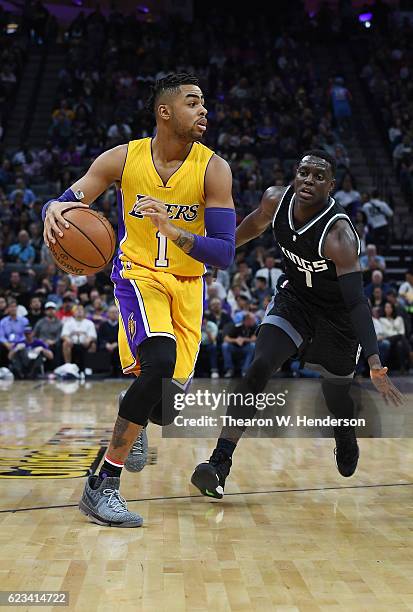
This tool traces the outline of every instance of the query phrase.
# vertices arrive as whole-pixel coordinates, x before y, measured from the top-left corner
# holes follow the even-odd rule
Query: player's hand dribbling
[[[88,205],[77,202],[62,202],[57,200],[50,203],[47,209],[44,224],[44,228],[43,237],[47,247],[49,247],[50,243],[56,243],[55,235],[62,237],[63,235],[63,228],[69,229],[69,225],[63,216],[63,212],[68,209],[76,207],[83,208],[88,208]]]
[[[379,368],[370,368],[370,377],[374,385],[379,392],[383,397],[386,403],[392,402],[395,405],[399,405],[403,404],[403,396],[399,390],[395,386],[387,375],[388,367],[383,367]]]

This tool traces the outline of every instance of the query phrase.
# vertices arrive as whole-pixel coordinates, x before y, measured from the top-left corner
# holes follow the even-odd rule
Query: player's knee
[[[272,367],[268,360],[261,356],[255,356],[255,357],[250,367],[247,372],[246,377],[247,381],[251,388],[254,393],[259,393],[263,391],[268,381],[271,376],[272,371]]]
[[[153,409],[149,416],[149,420],[150,422],[159,426],[166,426],[171,424],[174,420],[178,413],[174,408],[173,403],[166,402],[162,401]]]
[[[141,369],[141,376],[150,377],[155,380],[160,384],[162,379],[170,379],[173,377],[176,360],[176,342],[170,338],[160,337],[155,337],[146,341],[140,346],[139,357]]]
[[[159,355],[156,361],[141,362],[141,376],[143,375],[147,376],[148,375],[152,378],[157,380],[159,384],[162,379],[172,379],[175,367],[175,357],[169,354],[164,355]]]

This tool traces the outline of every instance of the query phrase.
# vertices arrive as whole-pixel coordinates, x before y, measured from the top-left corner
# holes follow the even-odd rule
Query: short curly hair
[[[170,92],[179,93],[179,89],[181,85],[194,85],[199,86],[199,81],[197,77],[189,73],[171,73],[163,78],[159,79],[152,85],[150,95],[146,104],[148,111],[156,114],[156,105],[160,97],[166,92]]]

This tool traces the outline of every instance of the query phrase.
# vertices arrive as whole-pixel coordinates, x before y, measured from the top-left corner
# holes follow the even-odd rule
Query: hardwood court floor
[[[1,455],[0,472],[0,590],[69,590],[71,610],[83,611],[265,611],[370,611],[397,612],[413,609],[413,445],[410,439],[362,439],[359,468],[355,476],[347,480],[339,476],[333,463],[333,439],[269,439],[243,440],[237,451],[224,502],[214,502],[200,496],[188,481],[195,465],[208,457],[214,440],[200,439],[161,439],[159,427],[149,427],[150,446],[158,448],[158,464],[147,466],[141,474],[123,474],[121,492],[130,501],[129,508],[142,514],[146,524],[140,529],[105,528],[89,523],[76,507],[84,485],[84,478],[56,478],[53,474],[76,473],[92,462],[116,415],[116,394],[125,386],[119,381],[92,382],[78,388],[76,383],[54,384],[17,383],[0,388]],[[52,478],[3,478],[16,472],[16,465]]]

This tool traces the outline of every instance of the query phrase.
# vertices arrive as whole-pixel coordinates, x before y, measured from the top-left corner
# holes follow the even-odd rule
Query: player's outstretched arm
[[[354,232],[347,221],[338,220],[328,234],[324,244],[323,255],[332,260],[335,265],[338,279],[344,302],[349,310],[352,323],[355,331],[369,364],[371,380],[386,401],[391,401],[396,405],[402,403],[403,397],[387,376],[387,367],[383,367],[380,361],[376,334],[367,300],[364,296],[362,278],[358,255],[358,244]]]
[[[169,221],[166,207],[164,203],[151,197],[146,196],[140,200],[137,210],[144,216],[149,217],[161,233],[186,253],[198,261],[219,268],[226,268],[233,262],[235,251],[235,213],[232,195],[232,175],[228,162],[214,154],[208,165],[205,176],[205,222],[206,236],[201,236],[177,227]]]
[[[236,247],[240,246],[256,238],[262,234],[272,222],[275,213],[283,195],[287,188],[283,187],[270,186],[264,193],[258,207],[241,221],[236,230]]]
[[[113,183],[120,180],[127,154],[127,145],[120,145],[103,153],[94,161],[85,175],[78,180],[58,198],[55,200],[51,200],[45,204],[43,208],[44,228],[44,241],[48,247],[50,242],[55,243],[54,234],[63,236],[63,228],[68,228],[69,226],[63,217],[63,213],[66,209],[74,207],[87,207]]]

